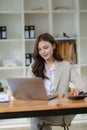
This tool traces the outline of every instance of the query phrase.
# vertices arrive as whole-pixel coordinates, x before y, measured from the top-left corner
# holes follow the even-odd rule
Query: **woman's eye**
[[[46,47],[42,47],[44,48],[42,49],[39,48],[38,51],[44,50],[44,49],[48,49],[48,46],[44,46]]]
[[[47,46],[43,48],[45,49],[49,48],[47,47]]]

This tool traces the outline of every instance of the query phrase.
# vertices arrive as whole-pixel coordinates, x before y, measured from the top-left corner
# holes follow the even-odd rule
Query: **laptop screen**
[[[11,88],[12,93],[14,97],[14,98],[19,99],[35,99],[38,100],[36,99],[43,100],[48,100],[48,98],[44,85],[43,80],[40,78],[8,78],[7,80],[10,88]]]

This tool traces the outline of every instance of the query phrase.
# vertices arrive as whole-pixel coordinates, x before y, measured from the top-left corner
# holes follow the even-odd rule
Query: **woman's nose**
[[[43,54],[46,52],[42,49],[41,52]]]

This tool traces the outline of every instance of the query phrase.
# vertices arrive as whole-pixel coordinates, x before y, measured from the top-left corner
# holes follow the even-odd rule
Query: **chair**
[[[59,125],[55,124],[57,125],[51,124],[50,125],[53,126],[58,126],[59,127],[60,126],[64,128],[64,130],[69,130],[69,126],[72,124],[67,124],[65,121],[65,119],[63,115],[63,123],[61,124],[57,124]],[[43,124],[40,128],[40,130],[42,130],[44,125],[49,125],[50,124],[48,124],[44,124],[46,123],[44,121]]]
[[[51,126],[58,126],[59,127],[60,126],[64,128],[64,130],[69,130],[69,126],[72,124],[69,123],[68,125],[65,121],[64,115],[63,117],[63,123],[59,125],[60,124],[56,125],[51,124],[53,125]]]
[[[64,130],[69,130],[69,128],[70,124],[63,123],[59,125],[51,125],[54,126],[58,126],[59,127],[60,126],[64,128]]]

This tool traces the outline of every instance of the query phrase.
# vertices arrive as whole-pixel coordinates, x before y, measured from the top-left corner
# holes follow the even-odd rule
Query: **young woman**
[[[38,77],[42,78],[48,95],[51,94],[64,94],[68,92],[69,87],[69,83],[70,81],[73,82],[76,88],[73,89],[72,94],[77,95],[81,89],[82,91],[84,87],[84,85],[81,79],[73,67],[73,66],[70,65],[69,62],[63,60],[61,56],[60,55],[59,48],[54,38],[50,34],[46,33],[44,33],[37,37],[33,54],[34,62],[34,63],[29,66],[28,73],[28,77]],[[50,117],[45,117],[31,118],[30,124],[31,122],[31,126],[30,130],[41,130],[39,129],[43,126],[42,130],[52,130],[50,124],[60,124],[63,122],[63,116],[54,116]],[[72,120],[74,116],[75,115],[67,115],[64,117],[66,122],[66,123],[70,123]],[[44,126],[43,124],[44,122]]]

